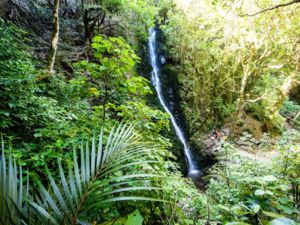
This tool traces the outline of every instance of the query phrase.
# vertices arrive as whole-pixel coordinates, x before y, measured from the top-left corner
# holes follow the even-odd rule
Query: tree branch
[[[250,100],[252,99],[246,100],[244,101],[247,103],[254,103],[259,101],[265,98],[266,96],[266,92],[264,95],[259,97],[255,99]]]
[[[242,105],[241,109],[244,109],[247,104],[250,103],[255,103],[263,99],[265,99],[265,98],[267,94],[267,93],[266,91],[263,95],[255,99],[251,99],[245,100],[243,104]]]
[[[244,17],[245,16],[255,16],[262,13],[269,11],[271,11],[279,8],[288,6],[293,4],[300,3],[300,0],[294,0],[292,1],[287,3],[281,4],[268,8],[264,9],[253,14],[246,14],[240,15]]]

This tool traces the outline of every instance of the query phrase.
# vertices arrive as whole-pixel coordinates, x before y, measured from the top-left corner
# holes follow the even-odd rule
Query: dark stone
[[[48,0],[2,0],[0,3],[0,15],[4,20],[12,22],[27,32],[29,37],[30,38],[34,56],[43,68],[47,57],[50,45],[50,41],[52,33],[52,1]],[[60,34],[59,39],[58,58],[64,58],[65,61],[72,61],[72,59],[76,58],[80,49],[81,52],[84,45],[83,28],[81,24],[80,11],[80,2],[75,0],[61,0],[60,9]]]

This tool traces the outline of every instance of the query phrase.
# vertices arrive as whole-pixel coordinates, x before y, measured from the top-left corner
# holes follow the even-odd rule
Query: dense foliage
[[[47,73],[47,63],[37,56],[36,35],[23,30],[35,31],[26,22],[21,25],[9,15],[0,20],[0,128],[1,139],[0,174],[0,225],[66,224],[139,225],[145,224],[188,225],[297,225],[300,221],[300,133],[300,104],[295,97],[288,98],[292,90],[297,93],[300,77],[299,7],[297,3],[253,15],[262,9],[285,1],[263,1],[259,2],[231,0],[226,1],[140,0],[82,0],[74,11],[65,8],[55,16],[60,17],[63,25],[70,25],[67,31],[84,32],[80,35],[81,41],[58,38],[58,57],[53,73]],[[139,75],[149,73],[146,43],[149,29],[157,24],[162,30],[160,51],[166,52],[166,62],[161,58],[162,70],[179,81],[178,90],[183,111],[191,138],[191,146],[196,146],[195,153],[210,154],[216,159],[203,177],[194,181],[182,175],[184,158],[176,158],[179,149],[170,125],[169,117],[157,103],[150,81],[146,77]],[[203,150],[206,139],[213,144]],[[77,41],[83,45],[74,47],[69,44]],[[36,16],[44,16],[50,12],[46,10]],[[68,58],[68,47],[73,59]],[[69,7],[66,0],[63,6],[59,7]],[[214,126],[214,134],[208,133]]]
[[[179,78],[182,85],[182,97],[187,119],[193,134],[200,133],[214,126],[221,126],[229,122],[233,126],[243,126],[242,120],[245,119],[244,113],[248,113],[261,122],[262,130],[277,133],[282,127],[282,118],[278,113],[287,97],[290,90],[299,78],[299,20],[299,7],[292,6],[252,17],[242,15],[250,11],[260,10],[258,6],[250,1],[243,2],[235,1],[206,1],[187,3],[178,1],[179,6],[169,12],[168,18],[163,27],[166,37],[169,55],[174,62],[174,68],[179,74]]]
[[[133,127],[122,125],[110,132],[108,140],[104,140],[103,130],[98,138],[93,137],[91,146],[89,143],[83,144],[78,155],[76,148],[73,151],[73,158],[68,161],[67,169],[64,170],[60,159],[58,159],[59,177],[58,183],[47,166],[46,171],[50,186],[50,190],[42,184],[41,180],[35,177],[34,181],[38,187],[38,192],[32,189],[33,185],[29,183],[29,176],[26,177],[27,184],[23,186],[22,175],[23,177],[22,167],[19,168],[12,160],[11,155],[7,161],[3,149],[0,162],[0,195],[3,202],[0,207],[1,217],[0,224],[67,224],[74,224],[83,223],[87,224],[86,219],[90,222],[95,221],[101,221],[109,218],[109,215],[103,213],[106,207],[116,207],[113,202],[130,200],[141,201],[164,201],[158,198],[161,189],[158,185],[160,181],[159,171],[151,166],[156,164],[163,170],[160,158],[164,150],[153,147],[153,143],[141,142],[141,136],[133,131]],[[151,195],[147,197],[145,193],[153,190],[157,191]]]
[[[135,70],[135,65],[139,59],[122,38],[111,38],[107,40],[100,36],[96,37],[93,45],[95,57],[93,62],[82,61],[76,64],[76,72],[73,78],[68,80],[61,75],[51,77],[47,80],[38,81],[38,75],[44,72],[34,68],[34,61],[24,49],[29,47],[20,40],[26,35],[14,26],[2,22],[1,45],[1,99],[1,130],[9,139],[14,148],[20,148],[21,151],[15,151],[19,158],[26,163],[38,167],[51,158],[63,157],[64,150],[74,144],[80,143],[82,139],[91,137],[94,132],[99,132],[106,117],[106,128],[110,129],[117,121],[128,120],[137,124],[137,127],[144,131],[148,140],[157,138],[162,130],[168,130],[168,116],[146,104],[146,99],[152,92],[146,79],[138,76]],[[35,155],[41,148],[45,148],[43,154]],[[161,144],[167,144],[166,140],[161,136]]]

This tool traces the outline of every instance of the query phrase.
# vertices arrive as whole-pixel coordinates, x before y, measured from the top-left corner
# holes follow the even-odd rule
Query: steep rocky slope
[[[48,0],[4,0],[0,2],[0,16],[5,19],[14,23],[23,29],[28,32],[29,37],[32,42],[31,46],[33,47],[34,55],[42,65],[44,61],[47,57],[47,53],[49,48],[52,29],[51,23],[52,21],[52,3]],[[57,62],[65,66],[68,62],[78,58],[84,46],[84,29],[81,20],[79,1],[73,0],[65,0],[61,2],[60,15],[61,22],[60,23],[60,36],[58,56]]]

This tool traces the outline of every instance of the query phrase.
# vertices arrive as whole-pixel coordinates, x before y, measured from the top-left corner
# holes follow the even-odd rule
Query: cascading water
[[[152,82],[155,88],[160,102],[164,109],[170,116],[170,118],[176,134],[182,143],[184,148],[184,151],[188,165],[188,176],[191,177],[197,177],[201,175],[202,173],[197,167],[196,163],[193,160],[193,156],[192,156],[190,148],[184,135],[183,131],[179,126],[174,116],[171,111],[168,107],[163,95],[161,82],[160,77],[160,69],[158,65],[157,43],[156,39],[157,33],[156,29],[150,29],[149,46],[149,53],[152,69]]]

